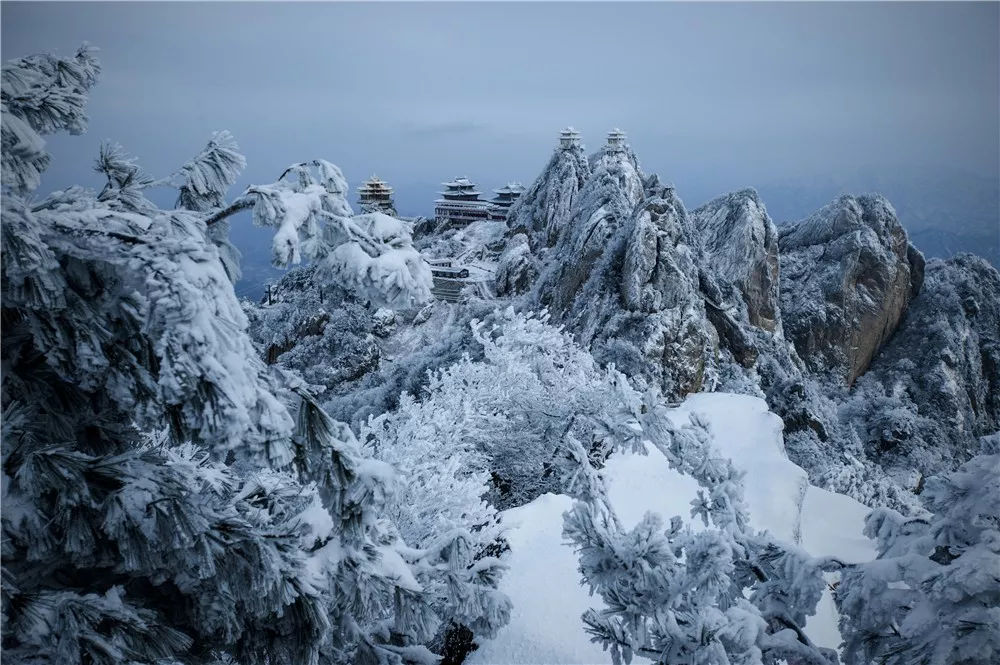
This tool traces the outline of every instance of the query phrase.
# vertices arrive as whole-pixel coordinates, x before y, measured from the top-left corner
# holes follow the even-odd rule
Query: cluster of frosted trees
[[[53,663],[195,662],[286,663],[349,662],[393,663],[434,660],[425,646],[444,622],[457,618],[487,635],[506,620],[507,605],[495,590],[501,565],[497,558],[469,552],[471,537],[456,524],[413,547],[384,510],[400,480],[393,468],[366,455],[350,429],[325,415],[297,375],[263,363],[246,333],[248,323],[232,289],[239,260],[224,235],[227,216],[249,207],[257,224],[275,227],[274,254],[280,264],[309,259],[326,278],[381,304],[400,305],[427,299],[431,277],[400,221],[381,215],[353,215],[345,199],[346,183],[338,168],[321,160],[291,166],[272,184],[253,186],[228,206],[223,199],[244,163],[231,136],[220,132],[193,160],[166,178],[154,179],[118,146],[103,147],[96,163],[108,182],[99,193],[76,187],[39,198],[33,193],[49,160],[42,135],[84,129],[86,92],[95,83],[100,69],[92,51],[84,47],[73,57],[36,56],[8,62],[3,69],[3,656],[13,662]],[[162,211],[145,197],[145,190],[161,185],[178,189],[176,207]]]
[[[555,490],[575,497],[563,534],[579,549],[581,577],[603,601],[581,621],[617,662],[638,655],[663,663],[831,663],[838,655],[813,645],[800,628],[821,597],[823,570],[839,570],[845,657],[850,663],[987,663],[998,653],[1000,514],[997,454],[977,458],[948,478],[927,482],[927,518],[906,520],[891,511],[874,511],[867,526],[881,547],[878,561],[853,567],[817,559],[749,528],[739,473],[715,453],[703,424],[673,426],[658,395],[637,393],[623,373],[601,365],[545,317],[500,310],[469,325],[470,353],[431,371],[421,389],[354,429],[326,414],[312,388],[338,381],[338,375],[276,361],[250,339],[250,325],[279,352],[298,328],[319,325],[301,312],[256,312],[251,323],[233,293],[240,258],[226,237],[229,217],[249,209],[256,224],[274,227],[274,258],[281,266],[307,259],[311,278],[378,307],[410,307],[429,298],[430,275],[401,221],[379,213],[353,215],[340,169],[323,159],[292,165],[272,184],[254,185],[227,203],[226,194],[245,164],[232,136],[220,131],[192,160],[167,177],[153,178],[119,146],[103,146],[96,165],[107,181],[100,193],[78,188],[36,196],[48,160],[43,135],[84,130],[86,94],[100,73],[93,51],[85,47],[72,57],[32,56],[5,64],[2,85],[3,650],[10,662],[63,664],[162,663],[431,663],[450,630],[490,637],[508,621],[511,602],[499,590],[505,547],[499,510]],[[600,468],[615,450],[643,451],[652,445],[703,487],[691,513],[707,527],[695,533],[678,517],[666,525],[652,512],[632,530],[624,530],[606,499]],[[153,186],[177,189],[176,206],[162,210],[145,196]]]

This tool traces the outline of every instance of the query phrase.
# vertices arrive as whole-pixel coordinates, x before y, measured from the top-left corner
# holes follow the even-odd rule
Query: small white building
[[[564,150],[580,147],[580,134],[571,126],[563,130],[560,134],[560,143],[559,147]]]
[[[608,133],[606,149],[607,152],[623,152],[626,148],[626,136],[624,132],[618,128],[614,128]]]

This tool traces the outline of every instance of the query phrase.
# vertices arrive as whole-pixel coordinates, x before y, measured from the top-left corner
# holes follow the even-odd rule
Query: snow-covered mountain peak
[[[560,143],[539,176],[515,202],[511,207],[507,217],[510,234],[524,233],[528,237],[531,248],[536,251],[555,245],[567,227],[579,194],[590,174],[590,164],[575,132],[570,132],[571,128],[563,131],[560,137]]]
[[[705,253],[705,267],[713,272],[721,283],[733,285],[743,303],[727,302],[727,306],[737,306],[745,310],[747,322],[754,326],[781,334],[781,322],[779,299],[778,233],[756,191],[748,188],[721,196],[694,210],[691,215],[699,242]]]

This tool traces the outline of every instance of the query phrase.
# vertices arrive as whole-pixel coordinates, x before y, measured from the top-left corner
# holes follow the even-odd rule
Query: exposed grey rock
[[[633,377],[652,383],[671,399],[702,389],[717,357],[718,337],[708,320],[699,288],[697,253],[689,234],[685,208],[672,189],[665,188],[646,199],[615,229],[622,203],[636,193],[634,179],[615,177],[613,168],[602,183],[603,190],[625,190],[600,198],[595,210],[587,219],[595,222],[590,237],[601,233],[600,243],[576,243],[568,255],[570,266],[592,261],[592,268],[565,312],[564,319],[601,362],[612,363]]]
[[[520,303],[531,308],[547,307],[603,363],[613,363],[635,381],[657,387],[668,400],[699,390],[731,390],[762,396],[785,423],[785,445],[791,459],[808,471],[812,483],[848,494],[870,505],[888,505],[903,511],[917,510],[920,477],[963,462],[990,431],[1000,429],[1000,279],[988,263],[971,257],[929,264],[925,289],[923,256],[909,243],[890,204],[880,196],[842,197],[795,225],[777,231],[754,190],[730,192],[688,214],[672,188],[643,173],[627,145],[593,154],[582,186],[576,178],[560,186],[551,162],[532,189],[577,192],[558,208],[559,222],[553,225],[537,205],[522,235],[510,238],[497,274],[498,293],[518,294],[534,279]],[[551,237],[544,229],[559,228]]]
[[[690,216],[705,254],[704,267],[716,277],[718,282],[734,287],[739,298],[716,304],[740,308],[749,324],[770,331],[780,331],[778,232],[754,189],[745,189],[719,197],[693,211]]]
[[[903,324],[875,359],[866,375],[857,383],[853,401],[848,404],[846,416],[852,420],[874,456],[885,464],[930,474],[957,465],[976,453],[979,437],[1000,431],[1000,273],[983,259],[966,253],[947,260],[933,260],[928,263],[923,289],[911,305]]]
[[[540,277],[537,293],[541,302],[549,307],[559,317],[570,311],[579,292],[590,278],[595,265],[604,254],[612,241],[628,221],[645,194],[642,177],[633,158],[625,151],[604,151],[592,162],[592,172],[580,192],[565,232],[560,236],[559,243],[546,255],[546,268]]]
[[[713,325],[719,336],[721,346],[729,350],[737,362],[744,367],[749,368],[755,364],[759,356],[759,350],[752,336],[748,332],[745,325],[735,317],[731,309],[719,303],[725,302],[722,290],[715,279],[706,269],[702,268],[699,273],[699,287],[703,297],[709,322]]]
[[[503,252],[500,257],[494,279],[495,291],[498,296],[515,295],[523,293],[530,289],[538,273],[536,261],[530,249],[528,237],[521,232],[509,239]]]
[[[816,372],[833,372],[850,385],[867,369],[874,355],[896,329],[912,298],[919,291],[923,276],[923,256],[910,246],[889,202],[879,195],[842,196],[801,222],[781,229],[779,236],[781,259],[781,306],[784,331],[810,369]]]
[[[540,175],[528,189],[517,199],[508,212],[507,223],[511,234],[523,233],[528,237],[531,248],[536,251],[555,245],[568,225],[579,194],[590,174],[590,165],[582,147],[575,145],[571,147],[558,147]]]

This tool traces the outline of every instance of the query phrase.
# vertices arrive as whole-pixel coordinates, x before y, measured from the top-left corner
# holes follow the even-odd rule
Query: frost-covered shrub
[[[877,541],[878,559],[853,566],[844,571],[835,595],[840,611],[840,628],[845,641],[843,654],[846,665],[909,665],[914,663],[964,665],[995,663],[1000,656],[1000,467],[1000,456],[994,451],[974,458],[955,472],[928,480],[922,495],[931,517],[907,518],[888,508],[875,509],[866,520],[865,534]]]
[[[275,183],[251,186],[236,206],[252,207],[254,224],[277,228],[272,245],[275,265],[286,266],[308,259],[316,264],[326,280],[357,292],[367,299],[390,306],[410,306],[429,300],[432,281],[430,268],[413,247],[407,223],[380,212],[353,215],[347,199],[347,183],[339,167],[324,160],[318,159],[311,162],[295,164],[287,168]]]
[[[376,416],[397,407],[402,394],[420,395],[425,388],[433,372],[456,362],[466,355],[475,360],[482,358],[483,348],[472,336],[471,321],[478,320],[490,325],[496,318],[496,303],[488,300],[472,299],[459,305],[435,300],[418,310],[397,310],[393,328],[387,337],[378,339],[379,347],[384,349],[377,369],[362,376],[356,381],[333,386],[323,397],[323,407],[334,417],[350,423],[355,428],[363,426],[369,416]]]
[[[690,426],[674,427],[653,395],[641,398],[624,390],[632,414],[612,430],[612,447],[643,452],[646,445],[656,445],[674,468],[695,478],[704,489],[692,503],[692,517],[701,518],[708,529],[695,533],[676,516],[667,527],[658,515],[649,512],[632,530],[625,530],[608,501],[601,476],[590,466],[585,449],[568,438],[561,461],[562,472],[571,478],[570,489],[578,500],[565,516],[564,535],[579,549],[582,580],[604,600],[604,608],[584,613],[585,629],[610,653],[615,664],[638,655],[666,664],[762,663],[797,662],[823,665],[836,662],[836,654],[814,645],[801,629],[807,616],[814,613],[823,589],[822,565],[797,548],[779,542],[767,533],[752,533],[743,498],[742,478],[729,461],[715,456],[706,427],[694,416]]]
[[[560,440],[567,433],[578,438],[596,458],[604,458],[604,423],[610,420],[617,405],[606,396],[626,379],[613,369],[602,369],[565,331],[549,324],[547,315],[520,314],[509,309],[494,313],[489,321],[471,321],[472,333],[482,354],[478,361],[468,354],[453,364],[432,373],[419,401],[424,409],[444,408],[455,414],[455,433],[476,456],[469,461],[479,460],[477,470],[491,473],[492,500],[502,507],[522,505],[544,492],[561,490],[554,463]]]
[[[481,456],[464,437],[475,416],[436,400],[420,403],[405,395],[396,411],[370,419],[362,433],[375,457],[394,466],[400,477],[396,492],[386,506],[385,515],[397,525],[405,541],[412,547],[438,552],[439,562],[417,569],[417,577],[433,597],[432,604],[445,627],[454,624],[468,627],[476,636],[490,637],[509,620],[510,600],[496,589],[501,573],[505,568],[498,556],[503,550],[497,510],[485,500],[490,476],[483,468]]]

